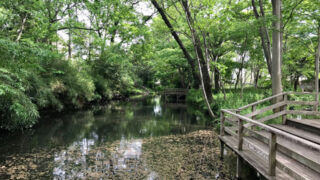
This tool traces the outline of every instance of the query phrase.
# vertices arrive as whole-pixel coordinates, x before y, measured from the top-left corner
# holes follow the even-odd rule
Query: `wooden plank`
[[[315,105],[318,103],[315,101],[287,101],[287,104],[290,105]]]
[[[311,115],[320,116],[320,112],[316,111],[310,111],[296,110],[287,110],[286,112],[287,114],[298,115]]]
[[[220,110],[223,111],[226,113],[241,119],[249,123],[251,123],[260,127],[264,129],[269,132],[273,132],[277,134],[277,136],[279,136],[287,138],[297,142],[300,143],[304,144],[306,146],[312,147],[312,148],[320,150],[320,146],[316,144],[301,138],[288,133],[275,128],[256,121],[246,117],[224,109]]]
[[[254,112],[253,112],[250,113],[244,116],[248,117],[252,117],[268,111],[271,110],[281,107],[287,104],[285,103],[287,102],[281,102],[274,104],[270,106],[257,110]]]
[[[268,179],[274,179],[274,178],[278,180],[284,180],[293,179],[286,173],[285,173],[278,168],[276,170],[276,176],[274,177],[269,176],[267,171],[268,167],[268,161],[262,158],[246,147],[241,151],[238,151],[237,148],[237,139],[233,137],[229,136],[222,136],[224,137],[219,136],[220,140],[221,140],[231,149],[236,153],[239,155],[254,168],[263,176]]]
[[[283,114],[285,115],[282,115],[282,124],[285,124],[286,122],[287,114]],[[286,105],[284,105],[281,109],[281,111],[286,111],[288,106],[287,102]],[[284,95],[284,99],[283,99],[286,103],[288,100],[288,95],[286,95],[288,94]]]
[[[258,106],[254,105],[252,107],[252,113],[255,113],[256,111],[256,107]],[[257,117],[253,115],[249,117],[253,118],[251,119],[255,119]]]
[[[320,120],[318,119],[319,120],[315,119],[300,119],[288,118],[288,120],[293,121],[297,123],[303,124],[309,126],[316,128],[318,128],[320,131]]]
[[[315,95],[315,93],[313,92],[287,92],[287,94],[288,94],[291,95],[289,94],[302,95]]]
[[[288,174],[294,179],[309,179],[307,180],[319,179],[316,177],[320,177],[320,173],[317,172],[304,165],[288,156],[288,154],[283,153],[278,151],[277,149],[276,158],[276,167],[282,170]],[[269,149],[268,145],[262,142],[258,139],[251,137],[247,137],[243,140],[245,140],[247,146],[260,157],[266,160],[267,162],[268,158]],[[266,137],[269,133],[265,133]],[[276,141],[279,142],[279,140]],[[280,144],[277,145],[280,146]]]
[[[276,95],[275,95],[261,100],[247,105],[239,108],[237,109],[241,111],[255,105],[261,104],[261,103],[269,101],[280,96],[282,96],[288,93],[281,93]]]
[[[268,160],[269,164],[268,171],[270,176],[275,176],[276,166],[276,141],[277,137],[275,133],[271,132],[270,134],[269,147],[269,158]]]
[[[244,129],[243,124],[243,120],[241,119],[239,119],[238,124],[238,129],[239,127],[238,132],[238,150],[240,151],[242,150],[243,142],[243,138],[244,134],[243,129]]]
[[[238,137],[237,131],[238,133],[238,128],[236,127],[225,127],[225,132],[226,132],[230,135],[237,137]]]
[[[221,112],[220,115],[221,116],[220,119],[221,123],[220,124],[220,135],[223,136],[224,136],[224,132],[225,120],[224,112]]]
[[[271,115],[264,117],[258,120],[258,122],[263,122],[276,118],[281,116],[287,113],[285,112],[287,111],[282,111],[275,113]]]
[[[285,137],[278,136],[277,139],[277,151],[281,152],[282,153],[291,158],[292,158],[319,173],[320,173],[320,149],[314,149],[311,147],[306,146],[303,144],[298,143],[289,139],[283,138]],[[268,143],[270,140],[269,132],[265,131],[255,132],[259,134],[260,140],[264,140],[264,143]],[[318,144],[314,144],[319,147],[320,147]]]
[[[286,125],[282,125],[275,124],[271,125],[271,126],[284,131],[297,136],[307,140],[309,140],[315,143],[320,144],[320,135],[315,135],[317,134],[312,133],[296,128]],[[319,123],[320,125],[320,120]]]
[[[271,115],[264,117],[260,119],[256,120],[257,122],[262,123],[269,120],[274,119],[281,116],[286,114],[286,111],[281,111],[276,113],[275,113]],[[254,125],[249,123],[244,125],[246,126],[244,127],[248,128]]]
[[[225,117],[225,122],[231,123],[232,125],[236,125],[237,127],[238,123],[238,122],[235,118]]]

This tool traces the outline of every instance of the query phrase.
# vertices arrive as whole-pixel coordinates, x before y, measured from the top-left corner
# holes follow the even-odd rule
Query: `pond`
[[[186,134],[193,131],[207,128],[208,120],[202,117],[196,116],[191,108],[183,104],[162,104],[159,97],[141,98],[132,99],[127,102],[113,102],[107,106],[95,107],[89,110],[65,114],[58,114],[48,117],[43,117],[37,125],[32,129],[17,133],[7,134],[0,137],[0,179],[7,179],[11,178],[18,179],[85,179],[89,176],[92,178],[99,178],[103,175],[110,178],[121,177],[125,173],[138,173],[137,167],[139,167],[139,171],[148,171],[143,178],[148,179],[155,179],[159,178],[159,174],[155,171],[150,169],[147,162],[140,160],[144,153],[143,147],[145,138],[172,135]]]

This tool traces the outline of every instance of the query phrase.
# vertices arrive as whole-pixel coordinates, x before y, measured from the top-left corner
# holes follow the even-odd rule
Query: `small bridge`
[[[319,101],[315,100],[316,93],[299,93],[293,92],[291,93],[282,93],[262,100],[237,109],[223,109],[221,112],[220,140],[221,144],[221,155],[222,159],[225,145],[237,154],[237,176],[241,178],[241,170],[242,162],[246,161],[263,176],[268,179],[306,179],[313,180],[320,179],[320,113],[318,110]],[[280,102],[273,104],[272,101],[280,98]]]
[[[163,94],[165,98],[165,102],[167,102],[168,101],[170,96],[175,96],[175,99],[177,103],[180,102],[184,102],[187,94],[188,93],[188,89],[176,88],[172,88],[168,89],[165,89],[163,93]]]

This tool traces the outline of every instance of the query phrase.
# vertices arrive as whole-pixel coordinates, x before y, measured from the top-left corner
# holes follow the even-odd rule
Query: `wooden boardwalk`
[[[283,93],[273,96],[237,109],[229,110],[225,109],[221,111],[221,127],[220,131],[221,151],[222,158],[225,145],[238,155],[237,164],[237,176],[241,179],[241,162],[246,161],[263,176],[268,179],[291,179],[316,180],[320,179],[320,112],[318,112],[318,102],[314,100],[314,93]],[[270,103],[276,98],[282,100],[275,104]],[[297,96],[305,101],[296,101]]]
[[[168,102],[169,98],[169,96],[175,96],[175,99],[177,103],[182,102],[184,102],[187,94],[188,93],[188,89],[176,88],[173,88],[169,89],[165,89],[163,93],[163,94],[165,98],[165,102]]]

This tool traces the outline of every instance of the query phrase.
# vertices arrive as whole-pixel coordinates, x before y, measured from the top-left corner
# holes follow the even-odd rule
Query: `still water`
[[[160,102],[160,97],[153,98],[142,98],[132,99],[127,102],[114,102],[106,106],[93,108],[89,110],[65,114],[56,114],[55,116],[43,117],[35,128],[18,133],[0,136],[0,179],[16,178],[29,179],[86,179],[87,176],[99,178],[101,174],[114,176],[121,172],[135,172],[137,164],[130,163],[131,160],[138,159],[143,155],[143,139],[151,137],[180,134],[184,134],[201,129],[205,129],[208,120],[195,115],[193,109],[184,105],[166,105]],[[157,172],[150,171],[146,179],[157,179]],[[139,166],[147,170],[148,166],[143,162]]]

